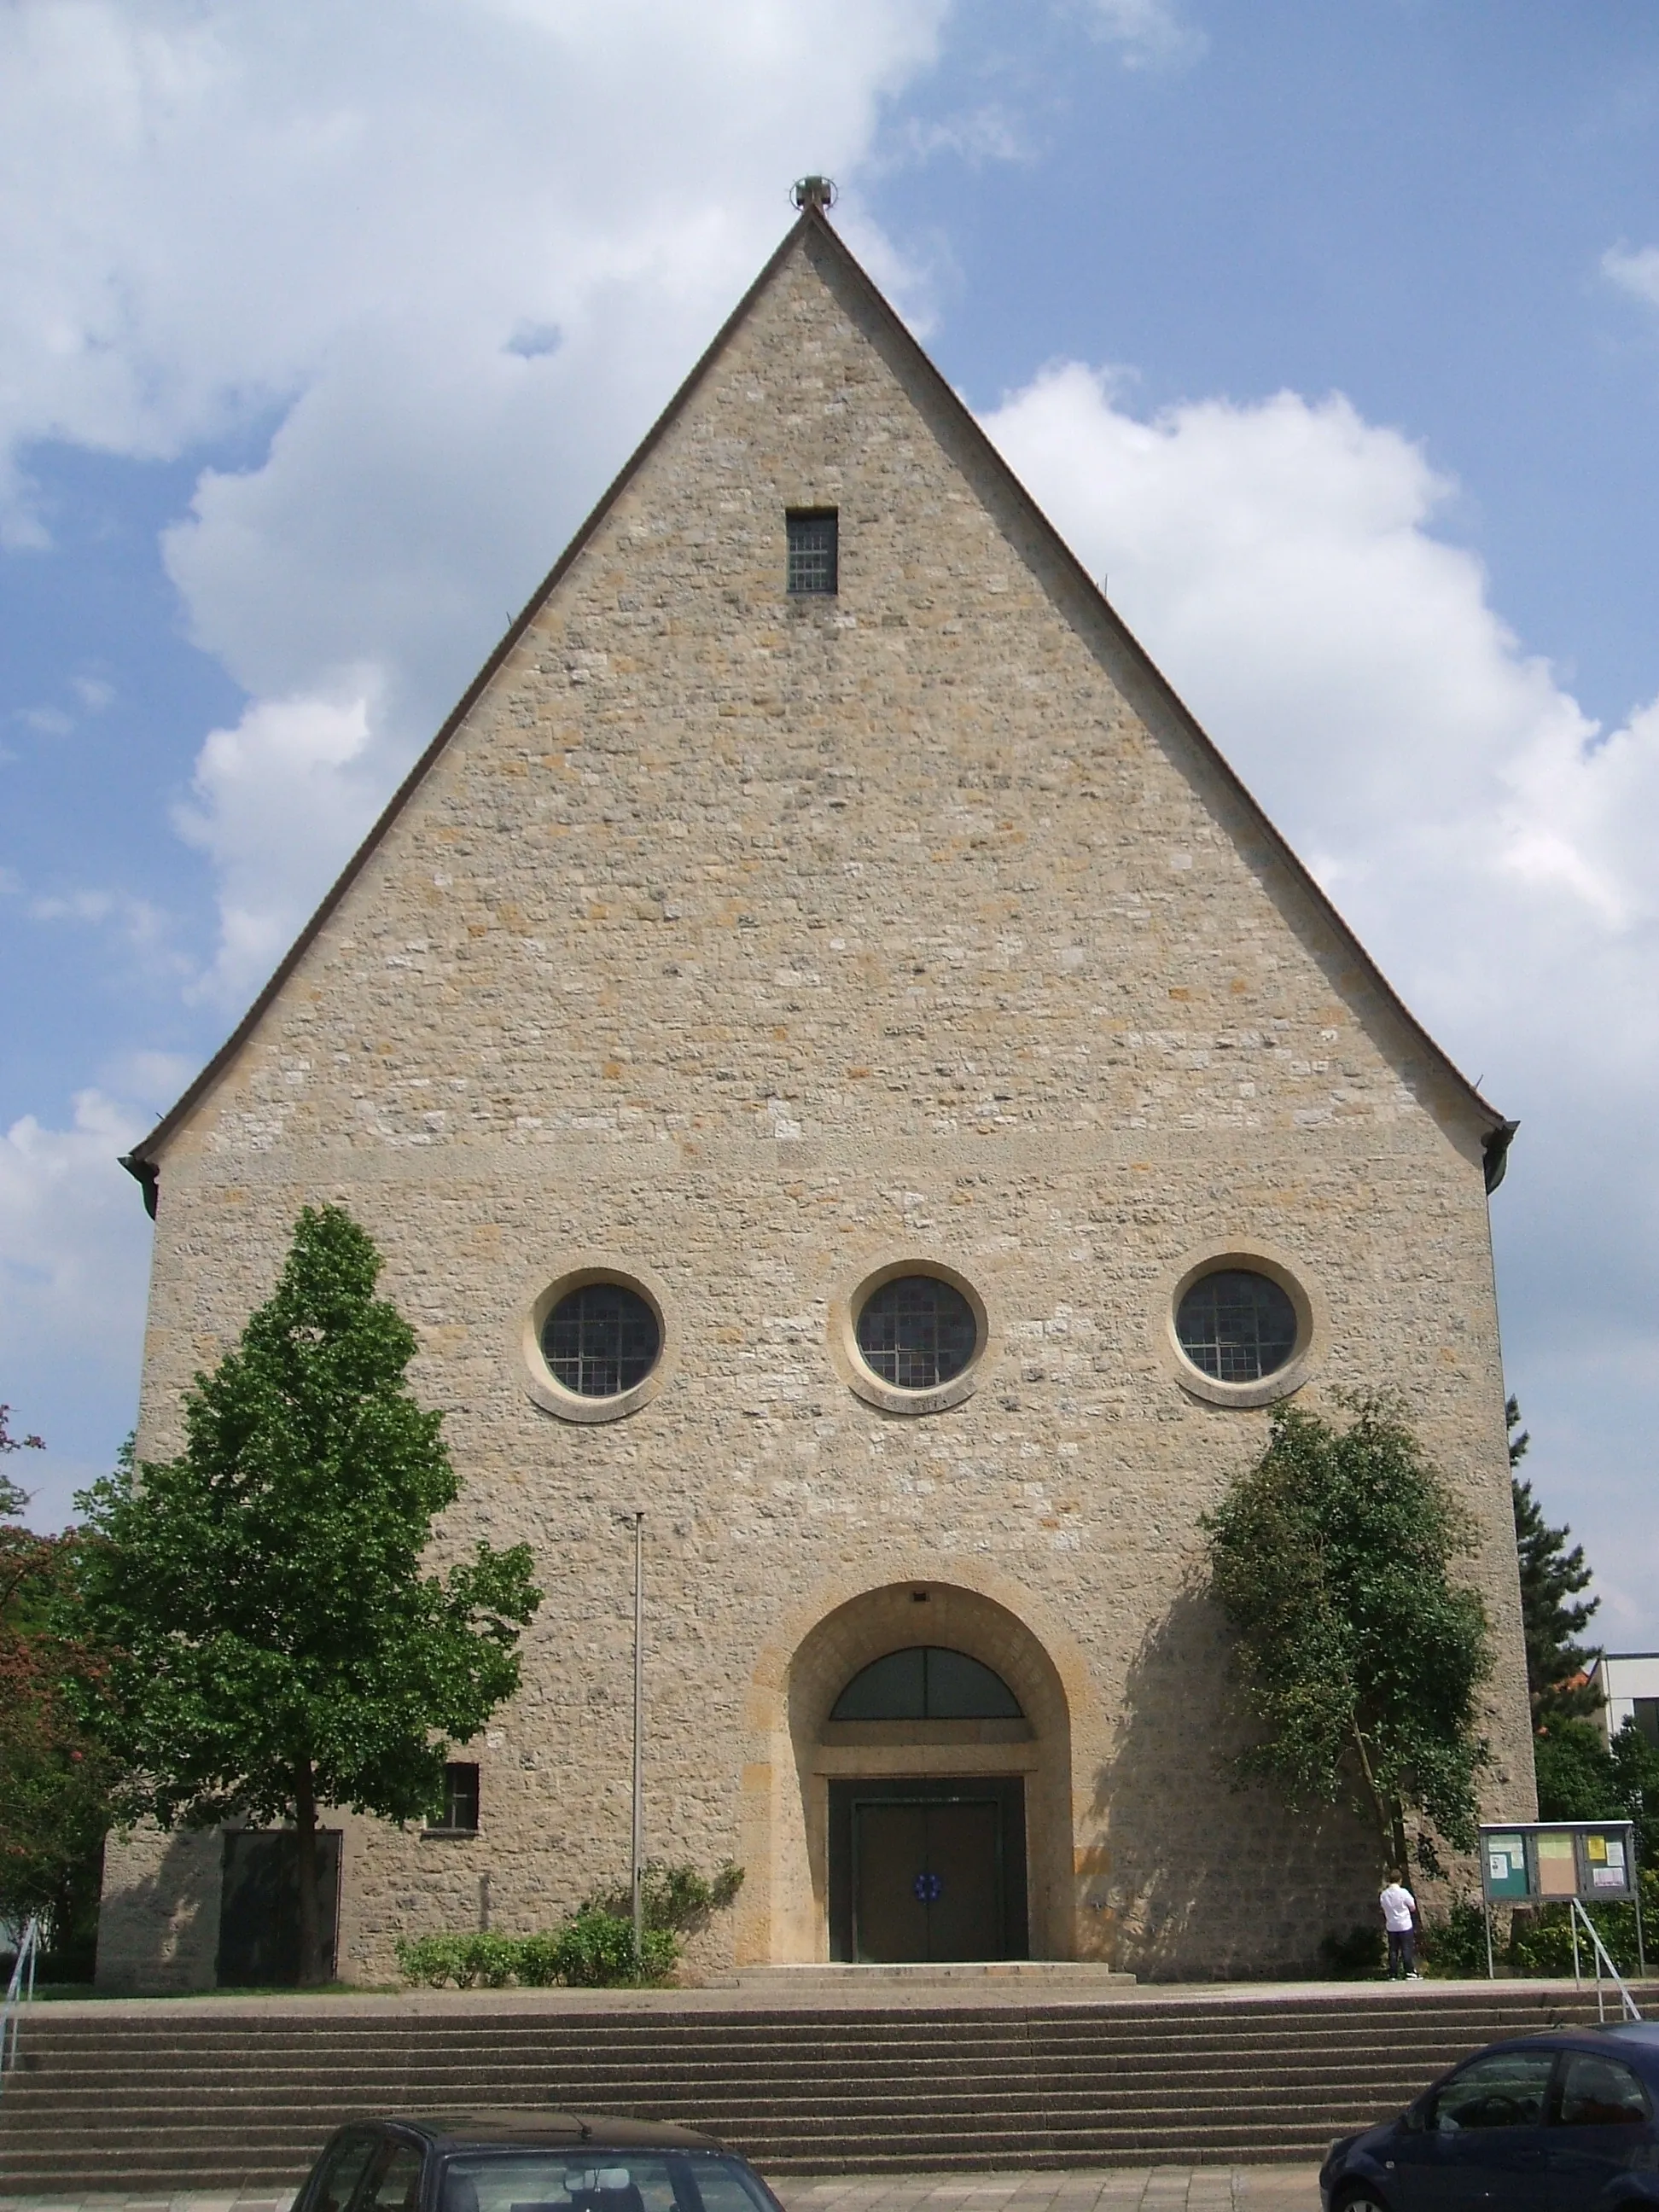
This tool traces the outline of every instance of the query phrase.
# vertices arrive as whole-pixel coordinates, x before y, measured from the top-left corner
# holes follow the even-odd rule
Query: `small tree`
[[[1600,1697],[1595,1684],[1578,1682],[1592,1654],[1577,1639],[1599,1607],[1599,1597],[1574,1602],[1593,1579],[1581,1545],[1568,1551],[1569,1527],[1550,1528],[1528,1481],[1513,1472],[1529,1448],[1529,1434],[1521,1428],[1518,1402],[1513,1396],[1507,1402],[1514,1520],[1518,1558],[1528,1682],[1534,1730],[1541,1733],[1556,1722],[1586,1718],[1599,1711]]]
[[[1477,1730],[1477,1690],[1492,1669],[1487,1623],[1479,1593],[1452,1580],[1452,1562],[1474,1548],[1469,1524],[1397,1412],[1378,1396],[1344,1400],[1352,1420],[1345,1430],[1294,1406],[1275,1410],[1267,1449],[1205,1521],[1214,1594],[1235,1632],[1244,1697],[1261,1733],[1241,1762],[1246,1771],[1275,1777],[1294,1802],[1352,1802],[1373,1828],[1383,1866],[1407,1864],[1408,1813],[1419,1815],[1419,1859],[1431,1869],[1437,1863],[1425,1820],[1456,1848],[1473,1848],[1477,1822],[1476,1778],[1489,1753]]]
[[[126,1465],[82,1498],[93,1538],[82,1570],[87,1608],[110,1650],[107,1730],[117,1752],[145,1777],[140,1805],[163,1823],[212,1824],[233,1814],[293,1823],[297,1833],[301,1982],[324,1978],[316,1838],[319,1800],[399,1821],[431,1814],[441,1798],[447,1741],[467,1741],[519,1682],[518,1632],[539,1604],[527,1546],[497,1553],[483,1543],[441,1577],[420,1572],[434,1520],[459,1492],[437,1412],[420,1408],[404,1380],[416,1340],[393,1306],[373,1295],[382,1262],[372,1242],[343,1210],[304,1210],[274,1295],[252,1316],[237,1346],[185,1397],[185,1449],[173,1461]]]

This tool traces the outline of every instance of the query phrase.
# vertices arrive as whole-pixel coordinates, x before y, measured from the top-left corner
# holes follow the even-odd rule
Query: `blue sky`
[[[1509,1369],[1535,1438],[1529,1472],[1597,1562],[1609,1643],[1659,1646],[1652,1430],[1659,1356],[1659,1169],[1647,1141],[1659,1068],[1653,844],[1659,823],[1659,625],[1653,621],[1659,488],[1659,21],[1647,0],[848,0],[831,15],[781,0],[447,0],[258,12],[210,0],[32,0],[0,15],[0,1396],[46,1438],[36,1516],[56,1521],[132,1422],[149,1236],[136,1189],[112,1163],[216,1045],[381,799],[784,228],[793,174],[834,173],[843,228],[1425,1020],[1523,1129],[1495,1215]]]

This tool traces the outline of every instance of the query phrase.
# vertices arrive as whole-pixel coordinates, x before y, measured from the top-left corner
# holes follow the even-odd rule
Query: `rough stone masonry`
[[[478,1832],[434,1837],[343,1815],[339,1972],[385,1981],[400,1933],[542,1927],[628,1866],[633,1509],[647,1511],[647,1841],[653,1856],[745,1867],[739,1903],[702,1942],[702,1967],[830,1955],[830,1785],[842,1778],[1021,1778],[1030,1951],[1164,1977],[1291,1970],[1376,1907],[1370,1845],[1346,1817],[1292,1815],[1270,1791],[1234,1785],[1225,1638],[1201,1590],[1198,1516],[1261,1449],[1276,1396],[1395,1388],[1480,1526],[1476,1574],[1496,1625],[1490,1814],[1523,1819],[1534,1809],[1486,1185],[1510,1131],[1419,1028],[823,219],[809,209],[428,754],[231,1043],[134,1158],[159,1196],[139,1449],[177,1449],[181,1393],[269,1291],[303,1203],[347,1205],[387,1255],[383,1286],[419,1331],[416,1389],[442,1408],[464,1488],[440,1547],[527,1540],[547,1598],[526,1641],[524,1689],[481,1741]],[[111,1842],[98,1972],[111,1989],[210,1984],[218,1938],[220,1838],[147,1832]],[[950,1390],[907,1394],[871,1374],[854,1333],[866,1285],[908,1273],[959,1285],[975,1312],[975,1357]],[[550,1300],[588,1278],[632,1285],[660,1320],[661,1356],[640,1388],[597,1406],[556,1385],[538,1341]],[[1296,1356],[1253,1388],[1205,1376],[1182,1353],[1171,1318],[1183,1286],[1223,1261],[1279,1281],[1296,1303]],[[840,1689],[869,1660],[915,1644],[966,1651],[1003,1676],[1024,1719],[832,1720]],[[786,589],[786,513],[838,515],[839,588],[806,596]]]

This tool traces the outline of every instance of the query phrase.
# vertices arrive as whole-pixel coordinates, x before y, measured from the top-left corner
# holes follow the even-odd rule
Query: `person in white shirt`
[[[1389,1978],[1419,1978],[1414,1959],[1416,1901],[1405,1882],[1403,1869],[1395,1874],[1379,1895],[1387,1932]]]

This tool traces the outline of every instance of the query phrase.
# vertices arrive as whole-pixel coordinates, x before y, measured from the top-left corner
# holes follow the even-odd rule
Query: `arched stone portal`
[[[750,1716],[767,1747],[744,1772],[746,1881],[737,1931],[740,1959],[800,1963],[854,1955],[850,1908],[854,1807],[880,1799],[919,1808],[951,1804],[961,1812],[951,1848],[972,1850],[975,1822],[996,1821],[1001,1869],[1009,1885],[1005,1942],[983,1955],[1075,1956],[1073,1899],[1073,1702],[1054,1655],[1008,1604],[958,1583],[928,1579],[891,1583],[848,1597],[823,1612],[787,1653],[774,1648],[756,1671]],[[985,1708],[983,1717],[835,1717],[837,1699],[871,1662],[921,1646],[966,1656],[1006,1685],[1018,1713]],[[956,1816],[917,1810],[915,1819],[938,1832]],[[866,1836],[903,1826],[870,1815]]]

